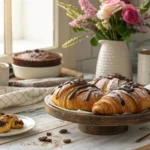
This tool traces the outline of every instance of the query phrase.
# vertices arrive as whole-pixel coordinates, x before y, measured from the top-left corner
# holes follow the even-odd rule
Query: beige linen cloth
[[[66,77],[62,78],[56,78],[42,79],[24,80],[12,81],[10,82],[10,86],[6,87],[0,87],[0,110],[1,110],[7,107],[14,106],[24,106],[34,104],[38,102],[43,101],[46,96],[50,94],[54,89],[57,86],[63,82],[73,79],[77,77]]]

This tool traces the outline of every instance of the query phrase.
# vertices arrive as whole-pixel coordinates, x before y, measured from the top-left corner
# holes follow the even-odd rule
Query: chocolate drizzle
[[[113,73],[111,74],[110,74],[106,76],[100,76],[100,77],[95,79],[94,81],[96,82],[102,79],[111,79],[109,80],[116,78],[118,78],[120,80],[125,80],[126,82],[130,82],[133,80],[131,79],[126,77],[121,75],[122,74],[117,73]]]
[[[68,97],[70,101],[76,94],[78,90],[79,91],[80,90],[88,87],[88,84],[84,85],[82,85],[78,87],[77,87],[72,91]],[[84,89],[84,91],[85,91],[85,90]],[[82,90],[82,92],[83,92],[83,91]]]
[[[56,94],[56,100],[58,97],[60,92],[63,87],[63,86],[67,85],[67,84],[74,85],[75,84],[75,85],[87,85],[89,83],[87,81],[81,78],[78,79],[75,79],[75,80],[70,80],[63,83],[59,85],[58,87],[56,87],[56,89],[54,89],[54,91],[51,94],[53,94],[57,90],[58,90],[57,94]],[[59,90],[58,89],[59,89]]]
[[[122,106],[126,105],[125,104],[125,101],[122,99],[120,95],[121,93],[127,95],[135,102],[136,102],[136,101],[133,96],[132,93],[133,91],[134,93],[135,88],[142,88],[140,87],[145,88],[141,85],[136,83],[130,82],[130,83],[123,85],[113,92],[112,91],[112,95],[111,96],[116,99],[120,101]],[[110,92],[109,96],[111,94]]]
[[[61,91],[64,86],[68,84],[72,85],[76,85],[77,87],[74,88],[70,93],[68,97],[69,100],[72,100],[74,97],[79,95],[84,92],[87,92],[87,94],[85,98],[86,101],[88,101],[90,96],[93,91],[99,91],[99,90],[95,85],[89,84],[86,80],[82,79],[76,79],[74,80],[68,81],[63,83],[55,89],[52,93],[52,94],[57,90],[58,90],[56,94],[56,99],[58,99],[60,91]]]
[[[141,85],[136,83],[130,82],[127,84],[123,85],[117,89],[119,90],[123,90],[127,92],[127,93],[131,93],[134,92],[135,88],[137,88],[141,87]]]
[[[105,77],[108,79],[118,78],[118,79],[127,81],[128,82],[132,81],[132,79],[126,77],[121,75],[122,74],[116,73],[112,73],[114,74],[111,74]]]
[[[79,95],[84,92],[88,92],[87,93],[85,100],[88,101],[90,96],[92,92],[97,91],[99,90],[93,85],[87,84],[86,85],[82,85],[78,87],[77,87],[72,91],[71,92],[69,96],[68,95],[69,100],[73,99],[75,96]],[[84,90],[80,91],[78,94],[76,93],[80,90],[82,89]]]
[[[110,96],[114,98],[114,99],[119,101],[123,107],[124,105],[125,107],[125,102],[121,96],[116,92],[112,92],[108,95]],[[107,96],[106,95],[106,97],[107,97]]]
[[[150,96],[150,90],[146,88],[145,89],[148,93]]]
[[[6,125],[6,122],[0,120],[0,127],[4,127],[2,126]]]
[[[123,94],[128,95],[135,103],[136,101],[133,96],[132,93],[133,91],[134,93],[135,88],[140,88],[144,86],[141,85],[136,83],[130,82],[128,83],[123,85],[116,90],[111,92],[111,93],[106,96],[106,97],[110,97],[109,96],[119,101],[120,101],[121,105],[124,106],[125,106],[125,102],[123,98],[122,99],[121,94]]]

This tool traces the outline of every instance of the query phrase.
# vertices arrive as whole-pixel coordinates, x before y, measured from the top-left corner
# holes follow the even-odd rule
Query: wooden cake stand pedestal
[[[148,122],[150,121],[150,111],[147,111],[142,113],[134,114],[118,115],[110,116],[94,115],[91,113],[80,111],[74,111],[61,108],[58,107],[51,103],[50,96],[50,95],[45,98],[45,108],[48,113],[53,116],[62,120],[68,121],[71,122],[78,123],[78,126],[81,131],[89,134],[102,135],[111,135],[120,134],[125,132],[128,130],[128,126],[130,125]]]
[[[126,132],[128,130],[128,126],[104,126],[106,127],[102,126],[97,126],[82,124],[78,124],[78,126],[80,130],[81,131],[85,133],[97,135],[111,135],[120,134]]]

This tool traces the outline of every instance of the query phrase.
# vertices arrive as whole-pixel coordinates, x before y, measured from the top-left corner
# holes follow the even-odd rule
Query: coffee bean
[[[47,136],[51,136],[51,133],[49,132],[46,133]]]
[[[2,115],[6,115],[4,113],[0,113],[0,117]]]
[[[46,142],[52,142],[52,139],[46,139]]]
[[[67,129],[62,129],[58,132],[61,133],[63,134],[68,132]]]
[[[44,136],[37,139],[40,141],[46,141],[47,140],[47,136]]]
[[[71,139],[64,139],[63,142],[67,144],[71,143]]]
[[[41,51],[38,49],[33,50],[37,53],[39,53]]]

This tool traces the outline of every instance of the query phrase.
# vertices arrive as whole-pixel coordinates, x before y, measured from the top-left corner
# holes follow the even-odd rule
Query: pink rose
[[[121,0],[123,1],[127,4],[131,4],[130,1],[131,0]]]
[[[117,5],[125,6],[125,4],[124,0],[107,0],[103,2],[102,5],[102,6],[110,4]]]
[[[124,2],[120,0],[108,0],[104,2],[103,2],[101,6],[100,5],[100,9],[97,13],[97,17],[102,20],[107,19],[108,19],[115,13],[125,8],[126,5],[125,2]]]
[[[112,4],[117,4],[121,1],[119,0],[107,0],[103,2],[102,5],[103,7],[103,5]]]
[[[129,5],[123,10],[122,15],[123,19],[128,23],[133,25],[138,23],[140,20],[140,18],[139,13],[137,9],[131,5]]]

